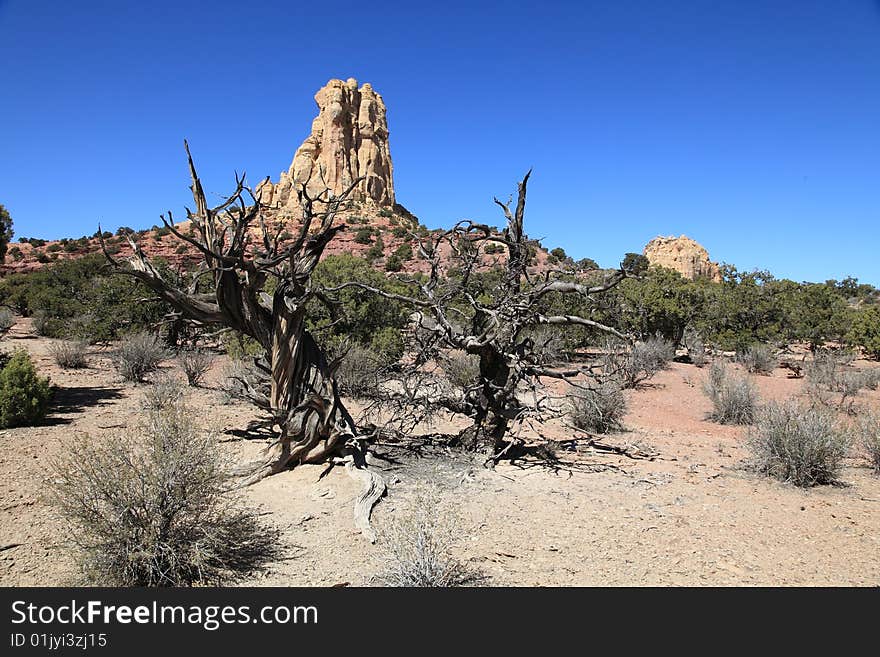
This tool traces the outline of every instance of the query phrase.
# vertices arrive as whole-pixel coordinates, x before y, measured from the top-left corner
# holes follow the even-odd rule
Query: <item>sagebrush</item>
[[[867,412],[858,418],[858,433],[860,446],[876,474],[880,475],[880,415],[873,412]]]
[[[66,369],[80,369],[88,366],[88,343],[83,340],[66,340],[53,343],[49,348],[50,353],[59,366]]]
[[[750,345],[743,350],[737,353],[736,359],[748,372],[758,374],[770,374],[776,368],[776,359],[774,353],[769,346],[759,343],[755,343]]]
[[[713,406],[710,416],[713,420],[721,424],[744,425],[753,423],[758,409],[758,394],[753,382],[746,377],[741,377],[731,374],[722,362],[717,361],[712,364],[703,386],[704,391],[711,401]]]
[[[117,369],[124,381],[141,382],[148,373],[157,369],[162,360],[166,358],[167,354],[158,337],[151,333],[142,332],[129,335],[122,339],[112,358]]]
[[[635,388],[640,384],[652,378],[660,371],[666,368],[675,355],[675,343],[658,336],[636,343],[630,347],[622,344],[610,342],[606,343],[603,355],[603,371],[606,378],[617,380],[623,388]]]
[[[138,430],[103,443],[85,440],[71,443],[67,460],[57,464],[50,482],[53,500],[70,529],[69,535],[78,548],[78,562],[89,583],[104,585],[161,587],[168,586],[216,585],[245,576],[279,555],[278,531],[261,522],[256,512],[245,508],[226,490],[227,476],[213,438],[201,430],[182,404],[177,403],[149,411]]]
[[[623,429],[623,419],[627,410],[627,401],[624,393],[618,385],[609,382],[592,389],[580,390],[571,397],[570,404],[571,408],[569,416],[572,423],[578,428],[591,433],[607,433]]]
[[[808,487],[820,484],[835,483],[842,459],[846,456],[850,443],[850,435],[840,423],[837,415],[833,410],[820,406],[807,406],[791,401],[781,403],[769,402],[761,411],[747,441],[756,470],[801,487]]]
[[[457,558],[454,553],[463,541],[464,535],[460,518],[453,507],[443,504],[442,495],[435,487],[424,487],[416,491],[409,509],[399,512],[380,533],[381,546],[384,546],[383,567],[375,579],[381,585],[393,587],[452,587],[476,584],[485,579],[482,574]]]
[[[201,384],[205,375],[213,362],[213,356],[209,353],[199,349],[190,349],[186,350],[181,350],[178,354],[178,361],[185,374],[187,381],[190,386],[197,387]]]

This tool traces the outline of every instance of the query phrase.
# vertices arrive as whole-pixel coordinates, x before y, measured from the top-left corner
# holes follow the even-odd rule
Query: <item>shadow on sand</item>
[[[83,412],[87,408],[108,405],[111,401],[125,398],[121,388],[116,388],[97,386],[71,386],[55,388],[50,407],[50,413],[42,424],[47,425],[67,424],[71,422],[71,418],[59,417],[64,415]]]

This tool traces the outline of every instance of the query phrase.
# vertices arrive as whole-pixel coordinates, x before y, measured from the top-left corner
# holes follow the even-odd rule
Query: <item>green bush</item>
[[[413,259],[413,253],[411,245],[408,243],[404,243],[395,250],[393,255],[397,257],[401,261],[407,261]]]
[[[46,414],[51,396],[51,391],[48,378],[40,378],[27,352],[20,350],[15,352],[0,371],[0,427],[28,426],[39,422]]]
[[[40,331],[46,336],[60,338],[83,338],[93,343],[115,339],[125,332],[146,328],[161,321],[169,307],[161,302],[142,302],[144,298],[154,296],[145,286],[125,276],[111,274],[106,268],[106,262],[103,255],[93,255],[64,260],[34,272],[11,274],[0,280],[0,304],[7,304],[23,316],[42,315]],[[160,263],[161,272],[171,274],[170,269]]]
[[[306,316],[307,326],[318,341],[326,348],[343,339],[354,341],[364,347],[380,353],[387,359],[396,361],[403,352],[403,340],[402,331],[408,322],[410,312],[405,304],[384,298],[359,288],[349,287],[327,293],[338,302],[337,317],[333,317],[325,305],[315,300],[311,301]],[[351,281],[357,281],[390,293],[407,294],[407,286],[386,276],[372,268],[366,260],[349,255],[331,255],[323,259],[316,268],[312,277],[313,284],[326,288],[336,287]]]
[[[227,355],[234,360],[241,360],[259,356],[264,353],[262,346],[254,339],[236,331],[228,331],[222,334],[221,342],[226,351]]]
[[[872,306],[856,312],[850,330],[847,336],[847,341],[851,344],[863,348],[865,352],[874,358],[880,359],[880,307]]]
[[[369,228],[362,228],[357,231],[354,238],[354,241],[359,244],[371,244],[373,231]]]
[[[366,259],[371,262],[384,256],[384,251],[385,245],[380,235],[371,247],[367,251],[365,255]]]
[[[398,272],[402,270],[403,265],[400,258],[396,254],[392,254],[386,261],[385,266],[385,270],[391,272]]]

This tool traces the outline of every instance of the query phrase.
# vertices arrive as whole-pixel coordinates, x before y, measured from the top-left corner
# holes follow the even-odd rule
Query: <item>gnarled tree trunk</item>
[[[133,239],[129,238],[134,254],[126,268],[103,249],[108,259],[123,271],[143,281],[187,319],[206,324],[220,324],[250,336],[262,346],[268,356],[270,385],[268,397],[253,389],[250,396],[272,415],[278,436],[268,449],[265,458],[237,470],[244,477],[242,485],[248,485],[293,465],[337,459],[365,486],[355,505],[355,523],[371,541],[376,537],[369,525],[369,511],[386,489],[383,479],[367,469],[363,443],[358,440],[353,420],[340,400],[331,367],[305,326],[305,314],[308,301],[315,296],[307,283],[329,240],[345,226],[332,226],[335,215],[360,180],[355,181],[340,197],[326,192],[313,199],[302,189],[299,198],[304,213],[298,238],[287,248],[279,247],[279,232],[271,235],[261,215],[262,209],[251,193],[251,204],[244,201],[244,178],[237,178],[236,192],[217,208],[209,209],[187,145],[187,152],[196,212],[187,211],[196,236],[184,235],[176,229],[170,213],[162,222],[178,238],[197,248],[204,258],[202,273],[212,275],[214,286],[213,294],[197,294],[194,288],[184,291],[170,281],[165,281]],[[250,232],[255,221],[262,231],[262,249],[254,246]],[[261,290],[271,275],[279,282],[271,298]]]

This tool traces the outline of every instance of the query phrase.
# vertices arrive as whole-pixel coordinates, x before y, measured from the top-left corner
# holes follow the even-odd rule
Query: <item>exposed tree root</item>
[[[362,453],[358,451],[346,455],[343,459],[347,473],[353,478],[362,482],[363,487],[354,504],[354,524],[371,543],[376,543],[377,535],[370,522],[370,518],[373,507],[385,493],[387,489],[384,479],[376,472],[368,467]]]

